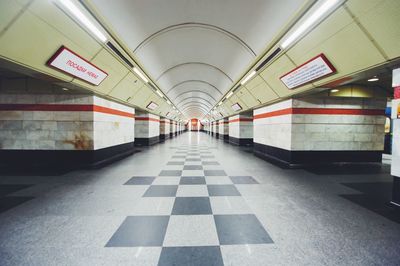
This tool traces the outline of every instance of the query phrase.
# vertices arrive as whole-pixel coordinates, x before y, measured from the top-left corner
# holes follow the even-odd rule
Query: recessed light
[[[333,89],[329,92],[334,93],[339,92],[339,89]]]
[[[70,89],[66,88],[62,88],[63,91],[68,91]]]
[[[374,82],[379,80],[379,78],[375,76],[374,77],[367,80],[369,82]]]

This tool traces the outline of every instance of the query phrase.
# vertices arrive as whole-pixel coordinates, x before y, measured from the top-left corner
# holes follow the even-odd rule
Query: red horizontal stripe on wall
[[[161,119],[160,123],[170,124],[170,122],[168,121],[162,121]]]
[[[254,116],[254,119],[259,119],[278,116],[284,115],[295,114],[299,114],[322,115],[384,115],[384,110],[376,109],[350,109],[330,108],[289,108],[265,113],[259,114]]]
[[[136,117],[135,120],[142,121],[147,121],[160,122],[160,120],[158,119],[146,117]]]
[[[106,107],[95,105],[87,104],[81,105],[83,104],[0,104],[0,111],[40,111],[59,112],[63,111],[64,112],[71,112],[84,111],[84,112],[88,111],[99,112],[114,115],[123,116],[133,118],[136,116],[134,114]]]
[[[240,122],[238,121],[243,122],[250,122],[254,120],[251,118],[237,118],[239,119],[229,120],[229,123]]]

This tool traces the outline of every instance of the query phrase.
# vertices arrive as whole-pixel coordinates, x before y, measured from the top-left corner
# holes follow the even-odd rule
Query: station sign
[[[239,103],[236,103],[231,106],[234,111],[238,111],[242,109],[242,108]]]
[[[321,54],[311,59],[305,63],[294,69],[289,72],[281,77],[280,76],[280,80],[284,83],[286,87],[290,89],[294,89],[303,85],[311,82],[334,73],[337,72],[335,68],[329,61],[324,54]]]
[[[151,101],[146,107],[146,108],[151,110],[155,110],[158,106],[157,104]]]
[[[47,65],[75,77],[97,86],[109,75],[99,68],[77,54],[67,48],[63,46],[48,60]]]

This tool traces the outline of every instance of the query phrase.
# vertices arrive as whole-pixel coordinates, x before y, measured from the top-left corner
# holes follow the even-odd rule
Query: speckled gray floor
[[[400,215],[386,205],[390,196],[390,181],[389,166],[298,170],[284,170],[253,156],[250,150],[232,146],[203,133],[185,133],[99,170],[74,171],[62,175],[12,176],[0,175],[0,265],[242,265],[400,265]]]

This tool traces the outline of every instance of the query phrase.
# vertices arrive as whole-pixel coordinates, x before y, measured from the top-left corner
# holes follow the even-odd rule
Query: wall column
[[[252,115],[242,114],[238,115],[237,115],[230,117],[229,118],[229,142],[232,144],[242,146],[248,146],[253,144],[253,119]]]
[[[160,141],[163,141],[169,138],[170,136],[170,120],[166,118],[161,118],[160,121]]]
[[[382,100],[369,98],[331,97],[315,98],[292,99],[254,110],[254,150],[255,154],[265,159],[276,162],[286,167],[301,167],[311,165],[342,162],[381,162],[384,142],[384,125],[385,121],[384,112],[386,105],[386,99]]]
[[[140,111],[136,111],[135,136],[135,146],[148,146],[153,145],[159,142],[160,130],[160,117],[146,112]]]
[[[229,120],[228,118],[224,118],[224,119],[219,120],[219,138],[224,140],[225,142],[229,142]]]

